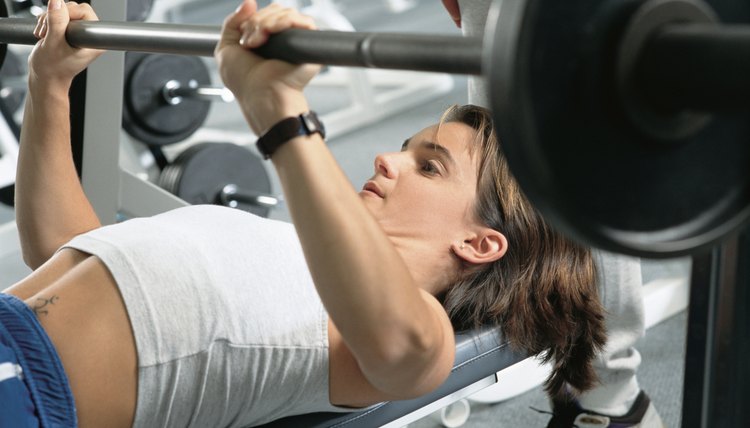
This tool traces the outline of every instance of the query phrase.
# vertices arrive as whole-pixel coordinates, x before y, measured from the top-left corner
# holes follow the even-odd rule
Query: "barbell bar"
[[[295,63],[311,63],[486,75],[496,128],[513,173],[530,199],[558,228],[599,247],[638,256],[674,257],[712,246],[750,221],[750,116],[750,78],[750,14],[746,2],[725,0],[576,0],[572,3],[553,0],[497,0],[493,5],[483,39],[453,36],[290,30],[273,36],[257,53]],[[219,28],[193,25],[78,21],[71,24],[66,35],[71,46],[210,56],[219,37]],[[33,20],[1,19],[0,42],[34,44]]]
[[[261,55],[296,63],[315,63],[331,65],[352,66],[468,74],[481,74],[482,49],[481,39],[449,36],[389,33],[368,33],[290,29],[272,37],[266,45],[256,50]],[[137,22],[87,21],[74,21],[69,24],[66,34],[67,43],[77,47],[113,50],[201,56],[213,56],[214,49],[220,38],[220,27],[216,26]],[[34,45],[39,40],[32,34],[37,20],[21,18],[1,18],[0,23],[0,43]]]
[[[639,58],[649,58],[639,63],[638,73],[654,92],[652,99],[655,104],[704,110],[745,107],[750,93],[750,68],[744,59],[750,51],[750,25],[724,25],[697,23],[671,24],[655,32],[639,53]],[[266,45],[255,50],[262,56],[297,63],[314,63],[332,65],[482,75],[483,58],[487,53],[482,38],[427,34],[318,31],[291,29],[272,36]],[[200,56],[212,56],[220,35],[219,26],[137,22],[92,21],[76,21],[70,23],[65,36],[72,46],[101,49]],[[37,20],[24,18],[0,18],[0,43],[34,45],[39,40],[32,34]],[[709,57],[711,67],[700,67],[701,72],[677,73],[673,71],[706,64],[699,59]]]

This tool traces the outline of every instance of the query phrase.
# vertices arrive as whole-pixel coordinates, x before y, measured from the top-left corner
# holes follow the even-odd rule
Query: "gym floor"
[[[380,152],[398,150],[404,139],[422,128],[435,122],[443,110],[452,104],[467,102],[466,77],[453,75],[453,88],[436,95],[429,101],[407,109],[351,132],[334,136],[329,141],[329,146],[355,187],[359,188],[372,174],[372,159]],[[639,382],[651,397],[667,428],[680,426],[685,340],[686,315],[684,311],[649,329],[636,347],[644,358],[638,374]],[[400,13],[390,12],[385,5],[386,1],[340,0],[335,4],[345,18],[359,31],[394,31],[460,34],[438,0],[415,0],[395,2],[414,6]],[[542,388],[535,388],[528,392],[498,404],[472,403],[467,427],[544,427],[549,416],[531,409],[550,410]],[[180,6],[164,17],[190,23],[218,24],[225,15],[236,7],[237,0],[217,0],[210,2],[156,0],[157,5],[164,1]],[[8,243],[0,242],[0,290],[29,273],[17,252],[4,251]],[[206,126],[238,132],[247,132],[247,128],[235,106],[214,106]],[[644,281],[666,277],[686,277],[689,264],[685,259],[665,262],[643,261]],[[344,107],[348,102],[346,92],[312,87],[308,92],[312,107],[321,112],[329,112]],[[0,205],[0,225],[13,220],[13,210]],[[427,418],[410,425],[419,428],[439,427],[438,423]],[[274,218],[289,221],[288,214],[282,206],[270,215]],[[275,192],[279,192],[278,180],[270,169]]]

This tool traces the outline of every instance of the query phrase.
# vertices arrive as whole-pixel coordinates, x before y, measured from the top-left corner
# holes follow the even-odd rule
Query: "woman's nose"
[[[394,160],[390,154],[380,154],[375,157],[374,165],[376,174],[380,174],[387,178],[391,179],[396,177],[397,170],[396,169]]]

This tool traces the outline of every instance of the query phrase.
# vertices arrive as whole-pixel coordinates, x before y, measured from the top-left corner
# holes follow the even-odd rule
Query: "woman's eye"
[[[439,174],[440,172],[439,165],[438,167],[437,161],[432,160],[428,160],[423,162],[421,167],[422,171],[428,174],[432,175]]]

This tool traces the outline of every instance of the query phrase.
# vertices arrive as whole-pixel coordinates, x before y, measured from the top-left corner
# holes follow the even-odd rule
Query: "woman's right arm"
[[[279,147],[271,159],[276,169],[316,288],[331,319],[364,376],[373,388],[392,398],[412,398],[437,388],[449,374],[453,364],[455,347],[452,326],[444,310],[437,300],[419,288],[404,260],[380,225],[367,209],[319,134],[295,137]],[[285,117],[294,117],[310,109],[302,90],[320,68],[309,64],[298,66],[275,60],[265,60],[248,51],[263,44],[269,35],[290,28],[314,28],[313,22],[294,11],[273,6],[258,10],[254,0],[246,0],[238,10],[227,18],[216,53],[223,82],[233,92],[255,135],[261,135]]]
[[[40,17],[34,34],[42,40],[35,46],[29,60],[29,86],[22,127],[16,181],[16,217],[24,260],[28,266],[35,269],[47,260],[62,245],[76,235],[97,228],[101,224],[83,191],[75,168],[71,151],[68,92],[73,78],[90,64],[101,52],[72,48],[67,44],[64,34],[69,21],[78,19],[95,20],[96,16],[89,5],[72,3],[65,4],[60,0],[50,0],[47,14]]]

